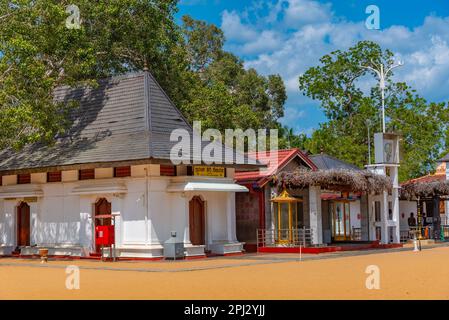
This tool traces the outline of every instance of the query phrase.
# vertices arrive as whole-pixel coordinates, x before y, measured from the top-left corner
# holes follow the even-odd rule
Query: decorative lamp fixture
[[[277,196],[270,200],[274,206],[274,219],[276,232],[275,237],[276,242],[283,244],[294,243],[294,230],[298,229],[297,204],[303,200],[290,196],[286,189],[284,188],[280,195]]]

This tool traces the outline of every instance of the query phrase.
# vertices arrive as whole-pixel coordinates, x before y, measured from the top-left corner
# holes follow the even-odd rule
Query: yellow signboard
[[[225,177],[225,168],[223,167],[219,167],[201,166],[194,166],[194,176],[199,176],[218,177]]]

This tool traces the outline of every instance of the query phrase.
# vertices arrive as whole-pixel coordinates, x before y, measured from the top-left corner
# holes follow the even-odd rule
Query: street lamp
[[[370,119],[366,119],[367,130],[368,140],[368,165],[371,165],[371,148],[370,131],[370,127],[372,124]]]
[[[385,120],[385,96],[384,92],[385,88],[385,81],[388,75],[393,69],[404,65],[403,61],[398,61],[398,63],[391,65],[388,67],[384,67],[384,66],[383,62],[378,65],[376,65],[371,59],[371,64],[375,67],[369,66],[359,66],[361,67],[373,71],[377,74],[379,81],[379,86],[381,90],[382,110],[382,123],[383,133],[387,132],[386,131]]]

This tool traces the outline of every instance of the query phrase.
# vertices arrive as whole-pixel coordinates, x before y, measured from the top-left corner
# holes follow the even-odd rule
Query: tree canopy
[[[80,28],[67,28],[66,21],[71,13],[66,12],[69,1],[44,0],[16,0],[1,2],[0,10],[0,148],[12,146],[19,148],[25,144],[37,141],[45,141],[51,143],[56,135],[64,130],[67,124],[65,115],[72,105],[62,105],[54,103],[52,93],[57,86],[95,85],[97,79],[132,71],[148,68],[174,102],[184,113],[190,121],[199,120],[204,121],[203,128],[257,128],[278,125],[278,119],[282,116],[286,95],[284,83],[279,75],[262,76],[253,69],[246,70],[241,59],[223,49],[224,34],[217,26],[185,16],[181,25],[176,24],[174,16],[177,11],[177,0],[143,1],[139,0],[99,1],[77,0],[76,4],[80,12]]]
[[[362,167],[368,163],[368,141],[367,128],[369,124],[371,135],[382,130],[380,112],[381,99],[379,86],[374,87],[368,92],[364,92],[360,87],[360,82],[366,75],[377,76],[374,72],[360,66],[392,65],[393,61],[393,53],[388,50],[383,50],[378,44],[367,41],[362,41],[345,51],[336,51],[324,56],[320,60],[320,65],[308,69],[299,79],[299,89],[307,96],[313,99],[318,100],[329,121],[320,125],[319,129],[314,132],[310,140],[305,142],[306,147],[313,152],[323,151],[337,157]],[[387,132],[395,132],[403,135],[402,152],[402,161],[400,169],[400,179],[404,180],[425,174],[432,170],[443,149],[447,147],[445,143],[448,136],[449,107],[446,103],[429,103],[404,82],[395,82],[389,77],[386,83],[386,95],[385,99],[387,122]]]

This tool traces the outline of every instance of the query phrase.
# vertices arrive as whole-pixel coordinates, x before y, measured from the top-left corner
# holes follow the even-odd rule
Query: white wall
[[[355,200],[357,201],[351,201],[350,204],[350,215],[351,229],[351,233],[353,227],[356,228],[360,228],[361,226],[361,213],[360,200]],[[360,219],[358,219],[358,216],[360,216]]]
[[[31,244],[51,246],[81,246],[90,250],[94,250],[94,240],[93,235],[94,223],[93,219],[95,202],[104,197],[111,203],[113,213],[121,215],[117,218],[116,235],[116,242],[118,246],[139,246],[163,244],[170,236],[171,231],[176,231],[179,239],[189,242],[189,200],[194,196],[199,194],[206,203],[206,243],[228,240],[227,217],[228,196],[226,192],[176,193],[169,193],[165,191],[172,177],[159,177],[159,166],[153,165],[132,167],[132,177],[122,178],[113,178],[78,181],[76,171],[67,171],[62,173],[63,182],[49,183],[42,183],[43,175],[35,175],[33,180],[37,184],[41,185],[44,196],[37,198],[37,202],[28,202],[31,209]],[[6,200],[0,200],[0,245],[16,245],[16,206],[24,199]],[[128,193],[122,194],[104,194],[72,195],[74,188],[81,186],[100,184],[107,182],[118,182],[125,185]],[[96,170],[96,175],[104,177],[110,176],[111,170]],[[13,175],[7,182],[15,180]]]
[[[408,221],[409,216],[410,218],[410,214],[412,211],[417,222],[417,203],[414,201],[400,201],[399,207],[400,225],[400,230],[409,230]],[[401,216],[404,214],[404,217]]]

